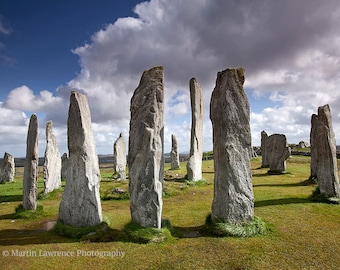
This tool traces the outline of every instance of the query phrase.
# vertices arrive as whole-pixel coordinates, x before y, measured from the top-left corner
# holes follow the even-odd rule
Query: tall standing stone
[[[31,115],[29,124],[26,145],[26,156],[24,168],[23,189],[23,208],[26,210],[36,210],[37,202],[37,189],[38,167],[39,158],[38,153],[38,121],[36,113]]]
[[[61,159],[59,150],[56,137],[55,136],[52,129],[53,125],[52,121],[48,121],[46,124],[46,146],[44,158],[44,165],[43,169],[44,177],[44,193],[48,193],[56,189],[60,188],[61,184]]]
[[[266,149],[266,145],[268,137],[267,133],[264,131],[262,131],[261,134],[261,148],[262,164],[262,168],[266,168],[269,167],[269,166]]]
[[[119,136],[117,139],[114,144],[114,168],[116,175],[117,173],[117,178],[124,179],[126,179],[126,167],[127,163],[126,152],[126,143],[122,132]]]
[[[100,176],[98,156],[96,150],[93,134],[92,134],[90,110],[86,96],[73,90],[70,97],[70,103],[68,119],[68,137],[69,163],[70,169],[67,176],[65,188],[59,209],[59,219],[68,225],[79,227],[92,226],[98,224],[102,221],[102,212],[99,189],[100,187]]]
[[[312,179],[316,180],[317,176],[317,156],[318,158],[317,149],[317,136],[318,116],[315,114],[313,114],[311,118],[311,122],[310,139],[310,152],[311,156],[310,167],[310,179]]]
[[[275,172],[282,173],[286,171],[286,160],[288,159],[291,154],[291,150],[289,146],[288,145],[286,137],[284,134],[271,134],[267,139],[266,150],[268,163],[269,165],[270,172]]]
[[[11,182],[14,180],[15,170],[15,164],[14,157],[10,154],[6,152],[4,154],[3,161],[0,168],[0,183]]]
[[[61,178],[63,179],[67,179],[67,175],[68,175],[70,169],[69,160],[67,153],[64,153],[61,158]]]
[[[180,167],[179,154],[178,149],[178,145],[176,136],[173,134],[171,135],[172,141],[172,148],[170,153],[171,161],[171,169],[179,169]]]
[[[142,76],[139,85],[134,92],[131,102],[130,110],[131,114],[130,125],[128,162],[129,174],[130,209],[132,220],[143,227],[152,227],[161,228],[161,223],[162,207],[163,203],[162,198],[164,170],[164,100],[163,80],[164,76],[162,66],[158,66],[145,71]]]
[[[187,170],[188,180],[197,181],[202,179],[202,167],[203,145],[203,93],[201,88],[199,84],[195,78],[191,78],[190,83],[189,82],[190,88],[191,109],[192,115],[191,136],[190,145],[190,155],[187,164]]]
[[[216,85],[211,97],[210,110],[210,118],[212,122],[213,132],[213,142],[214,164],[215,173],[214,178],[214,196],[212,206],[212,222],[220,221],[235,224],[248,222],[254,217],[254,197],[252,187],[252,181],[250,159],[251,151],[250,110],[247,97],[243,88],[244,79],[244,68],[233,69],[229,68],[217,74]]]
[[[332,118],[330,108],[328,104],[318,108],[317,124],[316,133],[317,161],[317,181],[321,194],[324,194],[328,196],[340,198],[340,188],[338,174],[336,154],[336,143],[334,131],[332,125]]]

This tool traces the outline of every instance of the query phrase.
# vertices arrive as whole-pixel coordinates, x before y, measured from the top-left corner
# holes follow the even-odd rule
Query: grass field
[[[335,205],[311,202],[307,199],[316,186],[308,182],[309,172],[309,157],[292,156],[287,163],[287,173],[280,175],[267,175],[267,169],[260,169],[261,158],[252,161],[253,184],[255,197],[255,215],[264,220],[270,227],[270,231],[265,235],[248,238],[214,237],[200,233],[207,216],[210,212],[213,195],[213,161],[203,161],[203,175],[206,182],[195,186],[185,181],[185,163],[181,163],[181,170],[170,170],[166,163],[165,170],[163,217],[169,220],[178,233],[171,242],[140,244],[126,241],[124,237],[124,226],[130,222],[129,202],[126,196],[128,181],[111,181],[113,168],[101,166],[102,181],[101,190],[103,214],[110,227],[111,237],[99,242],[81,241],[64,237],[46,229],[52,222],[56,221],[62,190],[55,192],[50,196],[39,200],[39,204],[43,206],[43,214],[31,219],[15,218],[15,208],[22,202],[22,180],[23,170],[18,167],[14,183],[0,184],[0,269],[196,269],[340,269],[340,205]],[[42,174],[40,175],[38,188],[40,193],[43,188]],[[113,188],[120,192],[112,193]]]

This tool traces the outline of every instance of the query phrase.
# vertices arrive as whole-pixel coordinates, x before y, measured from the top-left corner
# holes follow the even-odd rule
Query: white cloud
[[[340,142],[340,109],[338,105],[340,101],[340,36],[338,31],[340,8],[337,0],[322,2],[315,0],[260,1],[202,0],[152,0],[138,4],[135,8],[136,17],[121,18],[92,35],[91,42],[72,50],[78,56],[81,69],[80,73],[65,86],[58,89],[56,97],[46,90],[35,96],[27,86],[18,87],[10,93],[6,102],[6,108],[44,112],[61,125],[66,119],[69,93],[71,89],[81,90],[88,96],[97,144],[98,152],[112,153],[111,145],[122,130],[128,136],[130,99],[144,70],[157,65],[163,65],[165,69],[166,125],[166,149],[169,149],[171,132],[175,131],[182,150],[188,152],[190,136],[190,114],[189,81],[191,77],[196,77],[202,86],[204,93],[205,120],[204,124],[205,146],[211,146],[211,126],[209,118],[209,103],[217,72],[229,67],[243,66],[246,71],[246,86],[257,100],[257,108],[269,98],[271,106],[251,114],[251,125],[253,133],[253,144],[260,145],[260,131],[265,130],[269,133],[285,133],[290,143],[296,143],[301,140],[309,140],[310,116],[317,111],[317,107],[329,103],[332,108],[334,127]],[[178,96],[178,89],[184,89]]]

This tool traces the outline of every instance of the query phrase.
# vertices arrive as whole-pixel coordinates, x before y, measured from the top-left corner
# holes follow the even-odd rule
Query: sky
[[[98,154],[112,154],[114,142],[122,131],[128,141],[130,100],[144,70],[160,65],[164,66],[165,106],[165,131],[164,136],[165,152],[171,152],[171,133],[177,136],[179,152],[189,152],[191,118],[189,81],[194,76],[204,91],[204,151],[212,150],[212,130],[209,114],[210,99],[218,72],[230,67],[243,67],[245,71],[245,89],[251,108],[250,122],[253,146],[260,145],[261,131],[265,130],[268,135],[276,133],[285,134],[289,143],[296,144],[300,141],[309,141],[311,115],[317,112],[318,107],[329,103],[331,109],[333,125],[338,145],[340,141],[340,6],[339,0],[286,0],[282,1],[260,0],[214,0],[152,0],[148,1],[126,0],[63,0],[57,1],[35,0],[0,0],[0,153],[6,151],[17,157],[24,157],[26,152],[26,140],[29,118],[35,112],[39,117],[39,155],[43,157],[46,145],[45,128],[47,120],[53,120],[53,127],[61,153],[67,152],[67,115],[71,90],[78,90],[87,95],[92,117],[92,126]]]

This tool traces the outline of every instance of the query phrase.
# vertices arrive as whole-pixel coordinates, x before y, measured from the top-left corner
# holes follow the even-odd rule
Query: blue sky
[[[130,98],[138,84],[143,71],[157,65],[163,65],[165,70],[165,151],[169,153],[172,133],[177,136],[180,152],[189,152],[190,134],[190,114],[189,79],[196,77],[204,92],[204,150],[212,150],[211,124],[209,118],[209,103],[217,72],[230,67],[244,67],[246,72],[245,88],[251,107],[251,124],[253,145],[260,145],[260,131],[265,130],[268,134],[281,133],[286,134],[289,144],[309,140],[311,114],[318,112],[317,107],[328,103],[331,107],[336,138],[340,142],[340,90],[340,36],[338,28],[340,24],[340,3],[336,0],[319,1],[315,0],[258,1],[210,0],[166,0],[134,1],[125,0],[105,1],[83,1],[1,0],[0,8],[0,153],[6,151],[16,156],[24,156],[28,119],[32,113],[37,113],[39,118],[39,151],[42,156],[45,148],[45,123],[52,119],[61,152],[67,152],[67,137],[66,128],[69,94],[73,88],[87,93],[92,116],[93,129],[98,153],[103,154],[113,153],[112,144],[122,131],[128,140]]]

